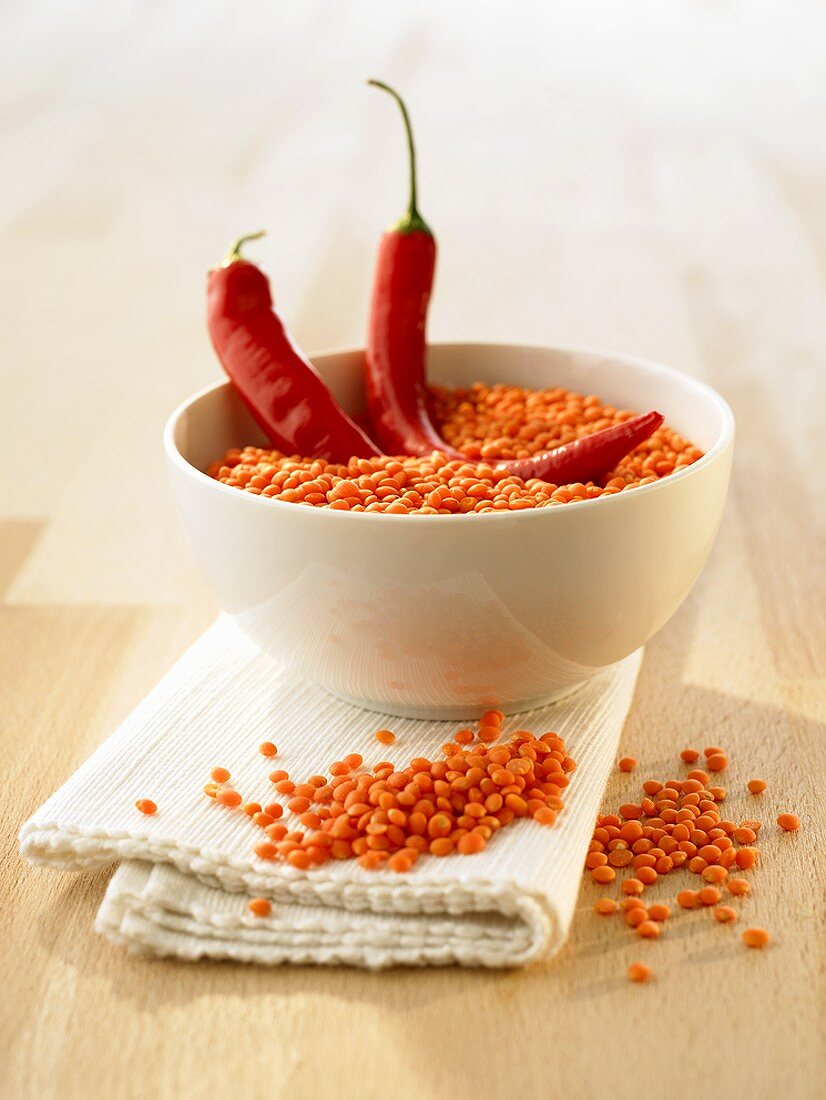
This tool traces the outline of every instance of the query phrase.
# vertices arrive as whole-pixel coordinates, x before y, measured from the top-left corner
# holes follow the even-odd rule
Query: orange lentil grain
[[[629,909],[625,915],[626,924],[630,927],[634,928],[645,921],[649,919],[648,911],[644,906],[642,907]]]
[[[725,881],[728,875],[726,868],[718,865],[714,865],[708,867],[702,871],[702,878],[707,882],[711,884],[719,884]]]
[[[135,804],[136,808],[142,813],[146,815],[154,815],[157,811],[157,806],[154,801],[147,799],[138,799]]]
[[[267,917],[271,911],[271,905],[270,901],[264,898],[254,898],[249,901],[248,906],[249,910],[257,917]]]
[[[642,962],[635,962],[630,965],[627,970],[627,976],[630,981],[637,983],[643,983],[647,982],[651,979],[653,972],[651,967]]]
[[[613,868],[606,866],[599,866],[590,871],[592,881],[601,884],[607,884],[615,880],[616,874]]]
[[[618,765],[620,771],[628,773],[633,771],[637,767],[638,761],[632,757],[624,757],[619,760]]]
[[[657,903],[648,907],[648,911],[650,919],[660,923],[667,920],[671,912],[669,906],[663,903]]]
[[[758,849],[751,847],[743,847],[736,852],[735,861],[739,868],[745,870],[750,869],[755,866],[758,856]]]
[[[394,743],[396,739],[396,736],[391,730],[381,729],[375,733],[375,738],[379,743],[387,745]]]
[[[747,880],[739,878],[730,878],[727,882],[727,889],[732,895],[739,896],[743,896],[748,895],[751,891],[751,885]]]
[[[605,897],[606,898],[600,898],[595,904],[594,908],[597,913],[601,915],[610,915],[617,911],[617,904],[613,899]]]
[[[685,889],[678,892],[676,899],[679,906],[685,909],[691,909],[696,908],[699,903],[697,892]]]
[[[300,849],[295,849],[287,853],[287,860],[291,866],[301,870],[305,870],[309,869],[312,863],[312,858],[308,852]]]
[[[226,768],[220,767],[214,767],[210,773],[212,780],[218,783],[225,783],[230,779],[231,773]]]
[[[659,937],[661,933],[661,929],[659,924],[652,920],[645,920],[636,926],[636,934],[642,938],[653,939]]]
[[[728,762],[727,757],[722,753],[714,753],[707,758],[707,766],[709,770],[716,773],[726,769]]]
[[[242,795],[233,789],[226,788],[219,790],[216,794],[216,801],[225,806],[232,808],[240,806],[242,802]]]
[[[699,757],[699,752],[694,749],[688,748],[681,751],[680,757],[685,763],[690,764],[695,763]]]
[[[444,836],[433,839],[430,844],[429,850],[432,855],[441,857],[446,856],[452,853],[455,846],[453,841],[450,837]]]
[[[707,886],[700,889],[697,893],[697,898],[700,904],[704,906],[710,906],[718,904],[721,899],[721,893],[715,886]]]
[[[645,904],[639,896],[626,896],[619,902],[619,906],[624,912],[634,908],[645,908]]]
[[[790,832],[798,830],[800,826],[800,821],[797,815],[790,813],[781,813],[777,818],[777,824],[783,831]]]
[[[412,869],[413,861],[410,855],[403,851],[398,851],[388,858],[387,865],[389,869],[397,873],[405,873]]]
[[[742,938],[745,945],[751,948],[764,948],[769,944],[771,937],[768,931],[762,928],[746,928],[742,934]]]
[[[713,910],[713,914],[716,920],[722,923],[730,923],[738,920],[738,915],[735,909],[730,906],[724,905],[719,905]]]
[[[266,757],[273,757],[277,755],[277,747],[272,742],[264,741],[259,746],[259,753]]]
[[[748,791],[753,794],[760,794],[766,789],[767,783],[761,779],[753,779],[748,781],[747,786]]]
[[[620,886],[621,891],[627,895],[640,895],[644,891],[645,885],[639,878],[628,878],[623,880]]]
[[[553,825],[557,818],[557,812],[549,807],[545,806],[537,808],[533,813],[533,817],[539,824],[546,825]]]
[[[486,846],[486,840],[483,834],[473,831],[459,838],[456,846],[459,853],[463,855],[475,854],[483,850]]]

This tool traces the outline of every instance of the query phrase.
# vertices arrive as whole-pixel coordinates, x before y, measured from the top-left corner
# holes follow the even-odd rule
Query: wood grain
[[[826,349],[826,97],[822,61],[826,8],[806,0],[764,5],[644,2],[523,3],[513,9],[468,3],[236,4],[102,6],[82,0],[48,7],[9,3],[0,11],[0,78],[7,111],[0,171],[0,296],[4,309],[0,509],[0,648],[4,755],[0,1095],[11,1098],[261,1096],[411,1097],[631,1097],[654,1084],[664,1097],[813,1098],[824,1093],[824,783],[823,366]],[[439,233],[441,252],[432,337],[590,343],[659,358],[712,381],[731,401],[739,424],[735,476],[722,534],[703,578],[676,617],[650,645],[623,746],[656,775],[673,770],[680,747],[721,741],[731,750],[731,817],[756,812],[743,784],[756,773],[770,782],[761,802],[763,863],[741,921],[767,926],[775,938],[770,951],[750,952],[705,913],[683,916],[653,948],[591,912],[595,891],[586,884],[570,941],[557,960],[517,973],[312,970],[134,961],[95,935],[91,925],[109,872],[65,877],[24,866],[15,851],[18,825],[111,730],[212,618],[216,604],[188,558],[166,485],[159,442],[164,417],[181,398],[216,375],[202,325],[202,275],[236,233],[267,222],[272,234],[258,249],[299,339],[309,349],[360,341],[376,234],[403,206],[403,149],[396,114],[361,82],[373,74],[398,83],[408,94],[420,141],[422,208]],[[632,988],[623,974],[635,957],[651,958],[657,980]],[[799,836],[777,835],[770,822],[785,808],[802,816]],[[606,799],[611,804],[636,780],[614,775]]]

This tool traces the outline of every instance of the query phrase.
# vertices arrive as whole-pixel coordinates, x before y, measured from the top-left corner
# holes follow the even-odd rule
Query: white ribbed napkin
[[[524,819],[495,835],[485,851],[474,856],[422,857],[409,874],[364,870],[354,861],[333,861],[308,873],[257,858],[251,851],[262,832],[241,812],[226,809],[204,795],[203,786],[215,764],[227,767],[244,799],[268,803],[274,794],[267,775],[275,766],[302,780],[348,752],[360,752],[368,764],[383,759],[402,765],[417,755],[434,755],[460,724],[382,717],[342,702],[274,664],[223,615],[190,649],[124,723],[21,829],[21,850],[30,861],[73,871],[124,860],[111,880],[97,917],[97,928],[111,940],[138,951],[193,959],[206,956],[264,963],[324,963],[379,967],[397,964],[517,966],[560,948],[573,915],[585,853],[639,670],[641,651],[602,673],[566,700],[504,720],[503,735],[516,728],[559,732],[578,766],[566,791],[566,808],[552,829]],[[249,895],[269,897],[274,904],[269,918],[254,918],[246,906]],[[378,745],[373,734],[384,726],[397,732],[395,745]],[[134,809],[137,798],[151,798],[159,805],[151,818]],[[280,750],[275,761],[259,755],[258,744],[274,740]]]

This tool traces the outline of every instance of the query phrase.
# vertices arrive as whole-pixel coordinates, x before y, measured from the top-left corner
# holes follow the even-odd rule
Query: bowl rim
[[[583,501],[569,502],[564,506],[479,513],[472,512],[441,515],[426,514],[417,516],[419,522],[476,522],[483,521],[536,522],[538,516],[581,514],[582,508],[617,507],[621,499],[665,490],[697,474],[719,459],[732,445],[735,432],[734,415],[727,401],[712,386],[687,373],[646,358],[615,352],[589,345],[474,341],[455,341],[429,342],[428,348],[496,349],[504,352],[527,351],[573,353],[608,358],[655,374],[668,376],[709,398],[721,415],[722,425],[717,441],[695,463],[658,481],[623,492]],[[201,399],[216,390],[233,385],[229,378],[223,378],[206,385],[183,400],[168,417],[163,432],[163,443],[167,459],[187,476],[220,492],[256,507],[287,509],[288,513],[332,517],[334,522],[378,521],[385,525],[410,520],[410,515],[365,512],[353,513],[344,510],[313,507],[298,508],[294,503],[241,492],[210,477],[187,460],[175,444],[175,431],[183,415]],[[358,344],[320,350],[309,355],[311,362],[335,356],[363,354],[365,349]]]

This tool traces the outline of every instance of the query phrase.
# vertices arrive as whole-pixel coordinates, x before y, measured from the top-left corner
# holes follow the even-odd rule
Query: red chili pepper
[[[345,463],[352,457],[369,457],[382,453],[337,403],[315,369],[296,346],[274,310],[268,279],[256,266],[242,257],[239,249],[244,242],[264,235],[258,232],[237,240],[221,264],[210,271],[208,278],[208,325],[212,342],[221,363],[252,414],[276,449],[287,455],[309,456]]]
[[[536,478],[559,485],[591,481],[610,471],[627,455],[662,425],[664,418],[660,413],[653,411],[635,417],[564,445],[553,451],[527,458],[509,461],[496,468],[506,467],[509,473],[525,480]]]
[[[368,406],[376,438],[387,454],[427,455],[438,449],[453,458],[464,457],[440,438],[428,415],[425,375],[426,350],[425,331],[428,305],[433,283],[436,255],[436,239],[418,211],[415,149],[409,117],[403,100],[391,87],[372,79],[369,84],[388,92],[400,106],[407,137],[410,175],[410,197],[407,211],[400,220],[384,232],[380,244],[371,304],[365,365],[365,384]]]
[[[388,454],[427,455],[438,449],[452,458],[468,459],[440,438],[427,410],[425,326],[436,261],[436,239],[417,209],[416,160],[412,129],[404,102],[396,91],[381,81],[371,80],[367,83],[389,93],[396,101],[403,117],[408,147],[410,175],[410,197],[406,214],[382,235],[372,296],[364,374],[368,407],[377,440]],[[526,459],[497,462],[494,468],[525,479],[539,478],[555,485],[590,481],[609,470],[657,429],[664,418],[654,411],[552,451]]]

